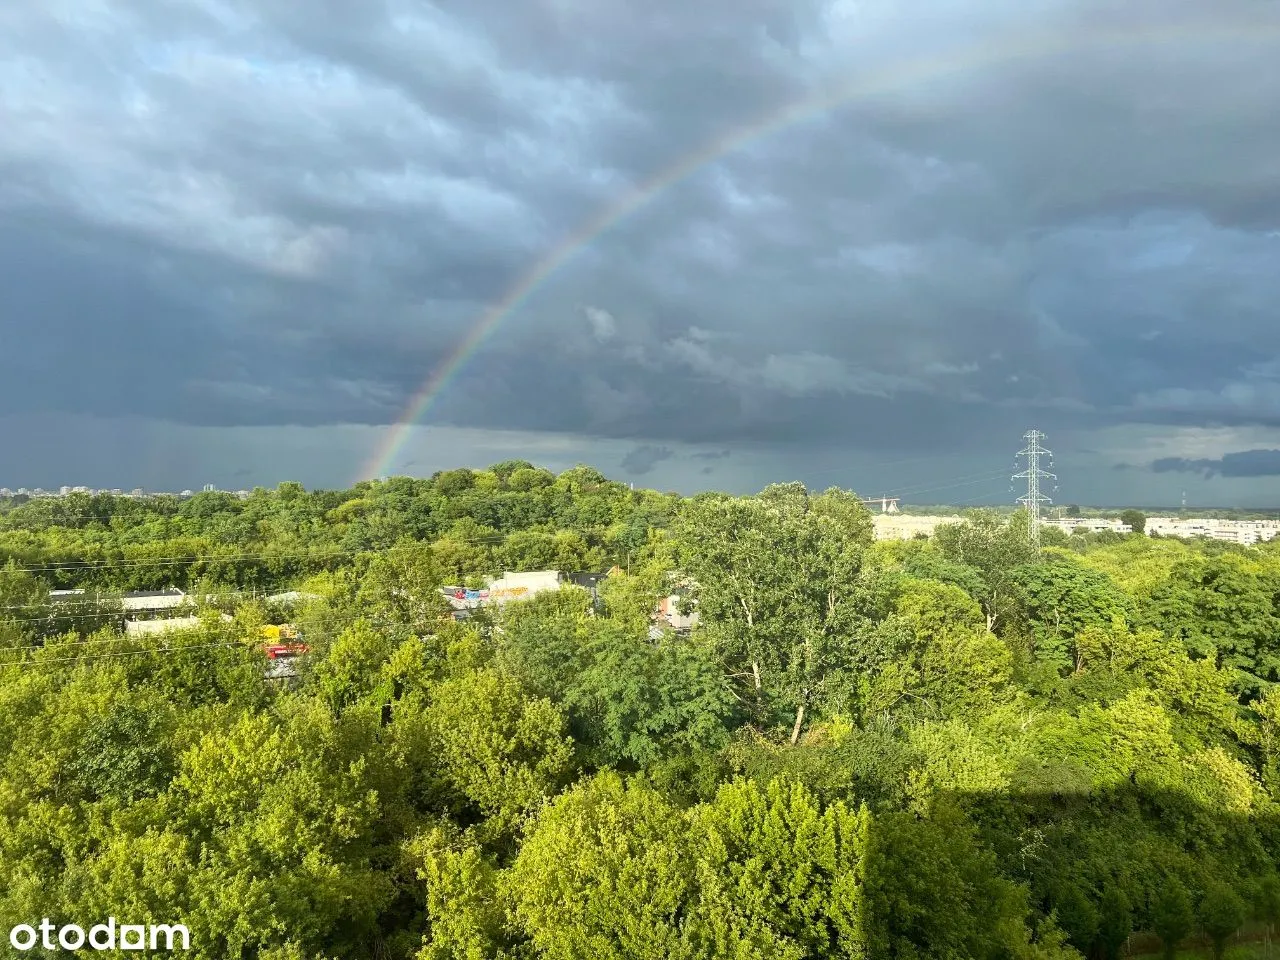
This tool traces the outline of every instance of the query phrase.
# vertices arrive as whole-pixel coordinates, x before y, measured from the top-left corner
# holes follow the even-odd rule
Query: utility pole
[[[1026,506],[1030,519],[1030,534],[1033,543],[1038,547],[1041,510],[1044,505],[1052,504],[1052,499],[1040,493],[1040,481],[1045,479],[1056,480],[1056,475],[1040,469],[1041,458],[1047,458],[1048,464],[1052,467],[1052,452],[1044,448],[1041,444],[1046,435],[1037,430],[1030,430],[1023,437],[1027,445],[1018,453],[1018,457],[1027,457],[1027,469],[1014,475],[1012,479],[1025,479],[1027,483],[1027,494],[1016,501]]]

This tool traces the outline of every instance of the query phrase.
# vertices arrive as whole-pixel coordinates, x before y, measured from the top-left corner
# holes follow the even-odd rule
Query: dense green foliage
[[[1112,958],[1138,946],[1169,951],[1197,938],[1218,954],[1250,920],[1266,931],[1280,918],[1276,795],[1280,784],[1280,550],[1119,536],[1060,536],[1033,548],[1022,515],[979,514],[926,540],[873,543],[871,517],[852,494],[779,484],[752,498],[633,491],[583,466],[556,476],[520,461],[323,493],[288,484],[241,499],[222,494],[144,500],[79,496],[0,507],[0,923],[185,922],[195,955],[210,960],[510,960],[908,958]],[[454,624],[438,589],[513,570],[616,568],[596,596],[570,586]],[[200,596],[200,626],[145,638],[121,635],[118,592],[174,584]],[[267,681],[258,627],[289,617],[311,646],[294,679]],[[651,629],[650,612],[671,593],[700,616],[690,632]],[[261,596],[293,588],[312,596],[294,607]],[[81,599],[51,601],[51,588],[87,588]]]

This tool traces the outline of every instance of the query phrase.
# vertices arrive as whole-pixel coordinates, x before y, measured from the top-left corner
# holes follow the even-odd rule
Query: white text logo
[[[115,918],[108,918],[106,922],[92,926],[88,931],[78,925],[57,926],[45,917],[37,927],[26,924],[17,925],[9,932],[10,945],[20,951],[29,951],[39,945],[47,949],[61,948],[70,952],[87,948],[99,951],[114,950],[189,950],[189,931],[183,924],[163,924],[146,926],[135,924],[117,925]]]

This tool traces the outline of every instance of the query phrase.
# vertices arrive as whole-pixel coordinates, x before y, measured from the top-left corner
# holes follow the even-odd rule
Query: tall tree
[[[1200,927],[1210,939],[1213,949],[1214,960],[1222,960],[1227,940],[1243,925],[1246,917],[1245,904],[1231,886],[1221,881],[1212,881],[1206,886],[1199,913]]]
[[[1121,512],[1120,517],[1121,522],[1129,526],[1132,533],[1140,535],[1145,532],[1146,516],[1141,511],[1134,509],[1128,509]]]
[[[1081,670],[1084,662],[1075,640],[1086,628],[1108,626],[1118,618],[1128,618],[1130,611],[1130,600],[1102,573],[1085,565],[1064,551],[1047,548],[1040,562],[1018,566],[1009,572],[1008,579],[1015,601],[1010,616],[1027,632],[1034,659],[1064,675]]]
[[[993,511],[976,511],[961,523],[941,525],[935,532],[935,539],[945,558],[978,569],[983,579],[981,600],[989,631],[1002,626],[1016,604],[1015,589],[1012,580],[1012,570],[1037,560],[1037,551],[1030,538],[1027,514],[1021,512],[1005,519]]]
[[[1153,902],[1151,912],[1152,926],[1161,940],[1164,960],[1175,960],[1178,946],[1191,932],[1195,923],[1195,917],[1190,898],[1185,887],[1180,881],[1171,877],[1163,882]]]
[[[1252,699],[1269,683],[1280,681],[1280,608],[1276,605],[1277,585],[1255,568],[1249,559],[1237,553],[1217,556],[1200,556],[1175,565],[1166,582],[1153,591],[1145,611],[1149,624],[1182,641],[1194,656],[1212,658],[1221,666],[1235,673],[1237,689],[1245,699]]]
[[[1270,948],[1270,942],[1275,926],[1280,920],[1280,877],[1272,871],[1267,873],[1259,880],[1255,905],[1255,913],[1258,919],[1264,923],[1267,948],[1269,954]]]
[[[760,497],[707,499],[687,505],[677,531],[682,569],[695,581],[695,592],[704,622],[710,623],[717,647],[730,676],[745,682],[763,716],[780,709],[793,712],[792,741],[798,740],[807,711],[824,696],[831,671],[847,660],[847,648],[863,615],[867,593],[859,577],[868,534],[822,510],[812,510],[801,485],[769,488]]]
[[[593,747],[601,766],[634,765],[643,768],[672,753],[715,750],[727,740],[729,722],[735,711],[735,697],[713,658],[703,649],[681,639],[665,639],[655,644],[643,636],[607,623],[593,625],[584,651],[586,667],[572,680],[564,700],[578,721],[586,743]]]
[[[1099,905],[1098,939],[1105,960],[1118,960],[1122,949],[1132,932],[1132,907],[1128,898],[1121,887],[1115,883],[1110,883],[1104,887]]]

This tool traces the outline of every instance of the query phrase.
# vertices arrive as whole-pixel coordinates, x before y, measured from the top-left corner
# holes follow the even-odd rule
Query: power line
[[[91,639],[77,639],[68,645],[76,646],[83,645],[96,645],[118,643],[127,643],[132,639],[126,634],[115,634],[109,638]],[[53,644],[39,641],[32,643],[4,645],[0,646],[0,651],[17,651],[38,650],[57,645],[56,640]],[[174,632],[179,632],[192,629],[199,629],[200,625],[173,628]],[[21,621],[7,621],[5,625],[13,623]]]
[[[0,652],[8,651],[20,655],[13,659],[0,659],[0,668],[7,666],[41,665],[45,663],[61,663],[77,661],[85,661],[122,656],[161,654],[190,649],[204,649],[218,646],[250,649],[259,641],[259,637],[247,640],[231,641],[212,644],[185,645],[154,647],[118,653],[102,654],[94,653],[82,656],[36,660],[21,658],[22,653],[46,649],[57,650],[60,644],[38,643],[0,646]],[[354,613],[345,616],[316,618],[303,618],[302,622],[309,626],[348,626],[362,620],[370,619],[366,613]],[[129,643],[135,639],[125,635],[117,635],[110,638],[92,639],[78,639],[65,646],[99,645],[117,643]],[[202,623],[193,625],[173,628],[173,634],[185,633],[204,628]],[[225,627],[229,628],[234,625],[226,622]]]
[[[119,511],[106,516],[96,513],[28,510],[26,506],[4,509],[0,504],[0,522],[9,519],[17,522],[10,529],[23,529],[19,524],[26,522],[37,523],[55,527],[66,526],[62,521],[73,520],[85,521],[86,525],[95,523],[109,528],[116,520],[129,525],[154,522],[167,523],[192,523],[201,524],[210,518],[176,513],[172,514],[140,511]],[[280,518],[269,513],[259,515],[231,512],[220,512],[214,516],[228,517],[234,520],[251,522]],[[343,505],[339,504],[294,519],[301,522],[317,521],[324,522],[327,514]],[[362,515],[378,517],[394,509],[387,507],[371,508]]]
[[[48,623],[52,621],[71,621],[110,618],[114,616],[118,616],[123,619],[128,615],[125,611],[108,610],[104,607],[100,613],[76,613],[60,614],[56,612],[56,608],[46,615],[32,618],[0,618],[0,625],[5,626],[16,625]]]
[[[200,610],[215,609],[222,603],[240,605],[247,601],[267,598],[242,593],[238,595],[213,595],[213,601],[187,597],[190,602],[179,603],[168,607],[130,610],[110,600],[99,603],[87,602],[73,605],[51,600],[48,604],[35,604],[0,607],[0,610],[20,612],[34,610],[46,611],[36,617],[17,618],[0,617],[0,625],[47,623],[51,621],[84,620],[103,618],[114,618],[131,619],[137,614],[182,611],[196,615]],[[61,612],[65,609],[80,610],[88,608],[100,612]]]
[[[33,610],[50,611],[49,616],[66,616],[55,612],[85,608],[96,609],[105,609],[125,615],[136,612],[149,612],[149,610],[129,610],[122,602],[127,591],[115,591],[110,589],[94,590],[90,588],[84,593],[85,597],[92,596],[96,599],[71,600],[59,596],[29,603],[0,606],[0,611],[14,611]],[[251,590],[204,594],[199,597],[185,593],[183,598],[198,602],[202,598],[205,603],[249,599],[269,600],[272,595]],[[148,609],[174,609],[172,607]],[[279,593],[291,592],[279,589]],[[181,602],[174,607],[182,607]]]
[[[991,496],[988,492],[987,494],[979,494],[975,496],[960,500],[955,501],[949,505],[958,506],[971,503],[975,501],[989,498]],[[999,478],[1003,479],[1004,475],[1002,472],[1001,474],[997,475]]]
[[[369,554],[383,554],[395,549],[398,544],[387,547],[374,547],[358,549],[338,549],[334,550],[228,554],[203,554],[141,558],[102,559],[58,562],[22,567],[0,566],[0,572],[41,573],[62,570],[130,569],[140,567],[255,560],[298,559],[306,560]],[[556,534],[543,531],[519,530],[511,533],[477,537],[455,537],[444,535],[430,541],[412,541],[430,546],[445,541],[474,545],[479,544],[504,543],[513,535],[529,533],[542,533],[553,538]]]
[[[117,634],[107,638],[98,638],[78,639],[65,645],[71,647],[129,643],[136,639],[125,634]],[[0,646],[0,652],[11,652],[19,655],[24,652],[48,649],[56,649],[63,644],[40,642]],[[360,614],[347,617],[331,618],[309,621],[313,624],[331,625],[354,622],[360,618]],[[203,623],[173,627],[168,632],[175,634],[185,633],[204,628]],[[176,648],[164,647],[162,648],[148,648],[134,652],[140,653],[157,652],[165,652]],[[22,659],[0,660],[0,666],[29,662]],[[98,654],[90,654],[88,659],[95,658]],[[250,643],[258,638],[251,638]],[[243,643],[234,645],[247,645]]]
[[[926,487],[906,488],[895,488],[895,492],[909,494],[915,497],[923,493],[927,493],[967,486],[971,486],[975,484],[1004,479],[1005,475],[1001,472],[981,475],[973,475],[969,478],[960,478],[955,481]]]
[[[376,552],[391,548],[380,548],[367,550],[288,551],[267,553],[214,554],[198,554],[183,556],[144,557],[128,558],[105,558],[89,560],[54,562],[31,567],[1,568],[13,572],[41,572],[51,570],[90,570],[104,567],[125,568],[144,566],[159,566],[196,563],[228,562],[250,560],[294,559],[316,559]]]
[[[155,648],[106,654],[37,660],[16,659],[8,661],[0,662],[0,669],[12,666],[26,667],[62,663],[72,663],[144,655],[165,654],[189,650],[240,647],[244,645],[234,642],[222,642],[213,644],[181,645],[174,647]]]

